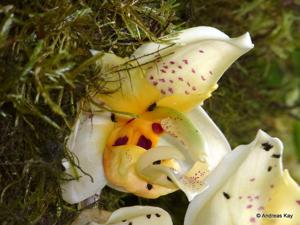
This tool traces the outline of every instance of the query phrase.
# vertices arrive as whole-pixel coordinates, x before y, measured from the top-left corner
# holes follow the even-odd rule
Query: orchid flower
[[[189,205],[186,215],[184,225],[215,225],[284,225],[300,225],[300,189],[298,185],[290,176],[287,170],[282,170],[282,161],[283,145],[279,139],[271,137],[263,131],[259,131],[254,141],[248,145],[243,145],[239,146],[225,157],[215,170],[207,177],[208,188],[197,196]]]
[[[63,199],[70,203],[77,203],[99,192],[106,184],[118,190],[128,192],[147,198],[155,198],[182,189],[190,200],[207,187],[203,180],[218,164],[223,157],[230,151],[230,147],[222,133],[199,105],[216,89],[218,81],[223,73],[235,60],[253,47],[249,34],[247,33],[237,38],[230,38],[222,32],[214,28],[208,27],[197,27],[185,30],[174,36],[165,38],[169,44],[150,43],[143,45],[128,59],[119,57],[111,53],[104,54],[100,61],[102,68],[102,73],[108,81],[105,87],[108,91],[115,90],[107,94],[92,93],[94,102],[96,106],[92,114],[82,111],[79,116],[67,143],[67,147],[74,155],[81,169],[75,167],[67,161],[62,164],[66,167],[65,175],[76,178],[61,184]],[[99,112],[102,106],[112,112]]]
[[[105,219],[100,210],[96,209],[89,209],[82,212],[79,216],[71,225],[87,225],[85,224],[92,225],[156,225],[160,224],[165,225],[173,225],[170,215],[166,211],[162,209],[157,207],[145,206],[133,206],[131,207],[127,207],[121,208],[115,211],[110,215],[108,219]]]

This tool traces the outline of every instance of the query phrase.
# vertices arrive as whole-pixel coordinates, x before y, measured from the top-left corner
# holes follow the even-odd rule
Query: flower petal
[[[93,225],[132,225],[136,224],[143,225],[159,225],[157,224],[166,225],[173,225],[170,215],[166,211],[162,209],[157,207],[145,206],[134,206],[128,207],[121,208],[113,212],[110,216],[108,215],[109,213],[105,211],[97,209],[88,209],[81,212],[77,219],[71,225],[88,225],[86,224]],[[102,221],[109,216],[109,218],[104,222]]]
[[[138,114],[143,112],[152,104],[158,100],[160,95],[157,89],[148,83],[144,78],[144,73],[142,69],[137,66],[135,67],[129,64],[126,60],[119,57],[115,55],[106,53],[102,58],[101,64],[103,67],[102,74],[103,72],[106,82],[104,89],[108,92],[104,94],[97,94],[95,99],[99,99],[107,105],[112,109],[116,111]]]
[[[199,26],[197,27],[189,28],[167,36],[163,39],[169,40],[171,43],[176,44],[184,46],[185,45],[190,44],[204,40],[212,39],[215,40],[227,40],[230,38],[226,34],[215,28],[206,26]],[[161,44],[151,42],[153,43],[146,43],[141,46],[135,51],[131,57],[133,59],[137,59],[142,64],[156,59],[158,57],[153,53],[158,53],[163,50],[170,52],[176,47],[175,45]]]
[[[255,140],[249,145],[237,147],[234,151],[227,156],[206,180],[210,187],[205,191],[196,197],[189,206],[185,219],[185,225],[196,225],[201,220],[203,225],[214,225],[221,224],[225,225],[270,224],[286,224],[295,225],[299,224],[300,211],[300,207],[297,201],[300,199],[300,191],[295,182],[282,172],[282,165],[281,161],[282,149],[282,144],[279,139],[270,137],[266,133],[259,131]],[[294,216],[286,222],[284,218],[275,220],[261,219],[256,217],[257,214],[280,213],[292,213]],[[286,198],[283,193],[291,193],[291,197]]]
[[[196,105],[202,103],[204,99],[208,98],[213,91],[217,88],[217,82],[230,65],[242,55],[249,51],[253,46],[249,33],[247,33],[237,38],[230,39],[227,35],[213,28],[205,27],[199,27],[185,30],[180,33],[178,39],[173,40],[169,46],[152,43],[141,47],[133,54],[132,58],[136,58],[140,65],[147,64],[142,68],[146,69],[146,77],[160,92],[164,96],[171,100],[165,100],[163,106],[172,107],[164,104],[174,99],[173,95],[177,96],[176,99],[176,106],[187,111]],[[191,98],[181,99],[184,96],[191,96]],[[146,57],[142,57],[143,53]],[[182,103],[186,106],[181,106]]]
[[[171,225],[173,224],[171,218],[168,213],[164,210],[160,208],[156,207],[144,206],[134,206],[130,207],[126,207],[119,209],[112,213],[111,217],[109,219],[105,224],[106,225],[123,225],[124,223],[134,225],[134,224],[147,225],[155,225],[160,224],[167,225]]]
[[[68,165],[65,172],[65,177],[69,179],[74,176],[77,179],[64,182],[62,182],[61,186],[63,199],[69,203],[72,204],[82,201],[100,191],[106,184],[102,163],[102,154],[109,134],[113,128],[113,124],[110,119],[110,115],[107,113],[100,113],[90,118],[86,115],[81,114],[69,139],[67,145],[68,148],[78,161],[79,166],[82,170],[76,168],[65,162],[64,165]],[[85,175],[82,171],[86,173]]]
[[[231,152],[231,148],[227,140],[224,135],[209,116],[202,107],[198,106],[198,107],[191,111],[192,112],[187,113],[187,117],[191,120],[192,123],[197,129],[201,134],[204,141],[204,151],[206,152],[209,169],[211,170],[215,168],[227,153]]]

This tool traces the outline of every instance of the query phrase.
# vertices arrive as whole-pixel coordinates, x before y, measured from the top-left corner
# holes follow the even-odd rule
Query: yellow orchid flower
[[[254,141],[248,145],[243,145],[238,147],[226,156],[214,171],[208,176],[206,181],[209,186],[206,190],[198,195],[189,205],[186,215],[184,225],[198,225],[200,220],[201,225],[300,225],[300,188],[296,182],[291,178],[287,170],[282,170],[282,161],[283,145],[279,139],[271,137],[263,131],[259,131]]]
[[[85,224],[94,225],[135,225],[139,224],[140,225],[155,225],[159,224],[164,225],[173,225],[170,215],[166,211],[162,209],[157,207],[145,206],[133,206],[131,207],[127,207],[121,208],[115,211],[110,215],[108,219],[104,218],[103,214],[100,210],[96,209],[91,209],[83,211],[75,221],[70,225],[87,225]]]
[[[190,200],[207,187],[203,180],[218,164],[223,157],[231,150],[222,133],[199,105],[216,89],[217,82],[226,69],[240,56],[250,50],[253,46],[248,33],[237,38],[230,38],[219,30],[209,27],[197,27],[182,31],[175,37],[166,37],[169,41],[169,45],[150,43],[142,46],[128,59],[124,59],[111,54],[104,54],[100,62],[103,68],[102,73],[108,81],[105,87],[111,94],[92,93],[93,101],[98,105],[103,105],[114,113],[103,112],[81,113],[68,140],[67,146],[75,156],[81,169],[76,168],[66,161],[64,165],[66,169],[66,175],[77,178],[61,184],[63,199],[70,203],[77,203],[99,192],[106,184],[121,191],[126,191],[147,198],[155,198],[175,191],[179,188],[184,191]]]

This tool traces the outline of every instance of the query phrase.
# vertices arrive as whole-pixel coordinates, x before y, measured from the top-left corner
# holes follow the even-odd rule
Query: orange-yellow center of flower
[[[158,121],[150,121],[143,119],[135,118],[137,119],[132,119],[124,121],[125,120],[117,121],[115,130],[111,134],[108,141],[107,147],[110,148],[114,146],[129,145],[135,145],[143,148],[147,150],[156,146],[158,142],[159,136],[163,133],[163,129]]]

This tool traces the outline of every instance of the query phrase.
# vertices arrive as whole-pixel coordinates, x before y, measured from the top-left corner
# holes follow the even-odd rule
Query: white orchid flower
[[[107,215],[103,215],[103,212],[97,209],[90,209],[83,211],[75,221],[70,225],[130,225],[159,225],[157,224],[166,225],[173,225],[170,215],[166,211],[162,209],[157,207],[145,206],[133,206],[131,207],[127,207],[121,208],[115,211],[106,219]]]
[[[279,139],[271,137],[263,131],[259,131],[254,141],[248,145],[243,145],[239,146],[224,158],[217,167],[207,178],[208,188],[197,196],[189,205],[186,215],[184,225],[253,225],[300,225],[300,189],[298,185],[290,176],[287,170],[282,170],[282,161],[283,145]]]
[[[129,192],[147,198],[154,198],[182,189],[190,200],[208,186],[202,181],[216,167],[220,161],[231,149],[223,135],[199,105],[206,99],[217,86],[217,82],[226,69],[240,56],[250,50],[253,46],[248,33],[240,37],[231,39],[225,34],[215,28],[205,27],[198,27],[182,31],[173,39],[168,37],[170,45],[152,43],[141,46],[130,59],[124,59],[111,54],[106,54],[101,58],[102,73],[107,79],[112,78],[106,85],[107,90],[116,90],[111,94],[102,94],[94,93],[93,100],[114,112],[113,114],[106,112],[81,113],[68,140],[67,146],[74,155],[81,169],[73,167],[69,162],[65,162],[66,174],[76,179],[67,182],[63,182],[61,186],[64,200],[70,203],[77,203],[99,192],[107,184],[119,190]]]

